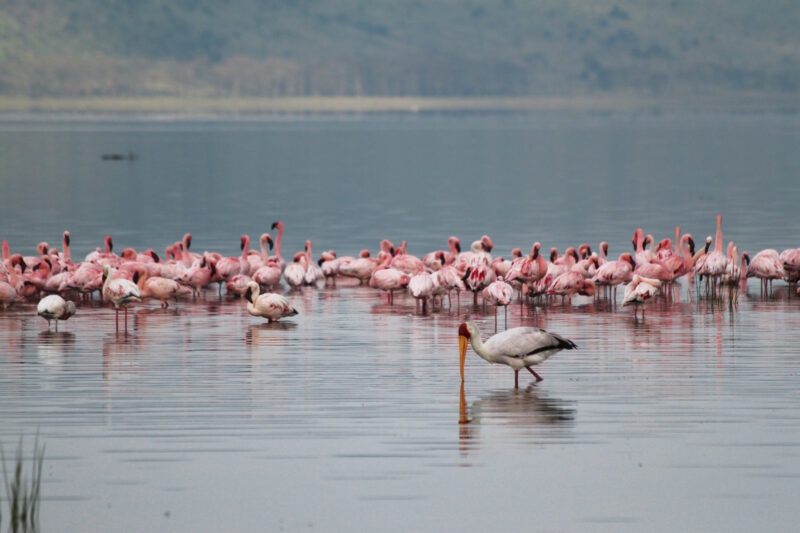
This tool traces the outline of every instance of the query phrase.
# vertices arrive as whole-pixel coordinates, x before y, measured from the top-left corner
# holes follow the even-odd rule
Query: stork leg
[[[529,367],[525,367],[536,379],[536,381],[537,383],[543,380],[543,378],[531,368]]]

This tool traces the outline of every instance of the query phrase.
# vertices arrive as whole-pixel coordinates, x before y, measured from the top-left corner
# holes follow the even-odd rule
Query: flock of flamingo
[[[421,258],[407,253],[405,240],[399,247],[384,239],[375,257],[366,249],[356,257],[340,257],[333,250],[323,252],[317,262],[313,260],[311,240],[288,262],[281,256],[282,222],[274,222],[270,228],[278,232],[275,240],[266,232],[259,239],[260,251],[250,249],[250,237],[241,236],[241,256],[227,257],[211,252],[191,252],[192,234],[167,247],[162,258],[152,249],[141,252],[128,248],[115,255],[111,237],[106,236],[103,250],[98,248],[76,264],[70,256],[70,233],[65,231],[61,251],[41,242],[34,257],[11,253],[4,239],[0,267],[0,304],[5,309],[16,301],[40,298],[36,312],[48,321],[65,320],[76,313],[76,301],[91,299],[95,291],[115,308],[117,331],[119,327],[119,310],[123,308],[127,332],[127,307],[148,298],[161,301],[162,308],[181,297],[197,298],[203,289],[215,283],[245,300],[248,313],[272,321],[297,314],[288,299],[275,291],[283,280],[291,288],[322,283],[335,285],[337,278],[355,278],[361,283],[386,292],[391,305],[396,291],[408,291],[425,313],[429,304],[443,307],[445,295],[451,308],[453,291],[460,305],[460,292],[472,292],[474,305],[480,296],[487,305],[508,307],[517,292],[521,301],[541,296],[566,298],[578,294],[592,297],[601,287],[616,302],[616,286],[625,284],[622,306],[635,305],[635,312],[683,275],[692,283],[697,276],[710,296],[734,298],[750,276],[762,280],[762,291],[769,291],[775,278],[794,284],[800,279],[800,249],[762,250],[751,258],[731,241],[723,253],[722,216],[717,216],[716,238],[706,237],[705,246],[696,251],[693,237],[675,228],[675,239],[666,238],[658,242],[638,228],[633,234],[633,253],[622,253],[616,261],[607,258],[608,244],[604,241],[594,253],[588,244],[568,248],[562,256],[554,247],[546,260],[537,241],[527,256],[515,248],[510,259],[492,257],[493,241],[486,235],[472,243],[469,251],[462,251],[458,237],[448,238],[448,250],[432,251]],[[570,341],[536,328],[513,328],[493,337],[482,345],[476,324],[466,323],[460,327],[462,370],[466,339],[470,339],[476,352],[488,361],[510,365],[517,372],[524,366],[540,379],[530,368],[554,352],[576,346]]]
[[[615,292],[617,285],[626,284],[621,306],[644,304],[681,276],[700,277],[709,293],[720,296],[725,287],[730,298],[750,276],[762,279],[762,290],[769,291],[773,280],[782,279],[793,285],[800,277],[800,249],[762,250],[751,259],[746,251],[740,254],[732,241],[723,253],[722,216],[717,217],[716,239],[707,236],[705,246],[696,251],[693,236],[675,231],[675,240],[667,238],[657,243],[639,228],[633,234],[633,253],[622,253],[616,261],[607,258],[608,244],[603,242],[595,253],[587,243],[568,250],[561,256],[554,247],[546,260],[537,241],[527,256],[518,248],[513,250],[511,259],[492,258],[493,241],[486,235],[472,243],[469,251],[462,251],[458,237],[448,238],[448,250],[432,251],[421,258],[407,253],[405,240],[399,247],[384,239],[375,258],[365,249],[356,257],[340,257],[333,250],[323,252],[317,262],[313,260],[311,240],[288,262],[281,256],[282,222],[273,223],[271,229],[278,231],[275,241],[268,232],[260,236],[260,251],[250,250],[250,237],[241,236],[241,256],[227,257],[211,252],[200,254],[191,251],[192,234],[167,247],[162,258],[152,249],[140,253],[130,248],[115,255],[111,236],[105,238],[104,249],[96,249],[77,264],[70,258],[70,232],[63,233],[63,248],[59,250],[41,242],[37,247],[38,256],[11,255],[7,241],[3,241],[0,269],[0,304],[5,308],[17,301],[47,295],[41,301],[39,314],[48,319],[67,319],[76,309],[66,301],[90,298],[96,290],[118,310],[146,298],[159,300],[163,307],[182,296],[197,297],[202,289],[215,283],[245,300],[250,314],[274,320],[297,313],[284,296],[270,291],[280,287],[281,279],[292,288],[304,285],[336,284],[337,278],[348,277],[386,292],[392,304],[395,292],[408,290],[425,312],[429,304],[442,303],[445,296],[452,305],[452,293],[471,292],[475,304],[480,296],[487,305],[508,306],[517,292],[521,299],[553,294],[565,298],[577,294],[592,296],[600,288]]]

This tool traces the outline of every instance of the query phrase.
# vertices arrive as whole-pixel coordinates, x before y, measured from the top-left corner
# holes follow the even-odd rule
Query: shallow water
[[[98,304],[83,304],[74,318],[50,332],[29,303],[0,313],[0,441],[9,453],[22,433],[30,447],[35,431],[46,445],[42,531],[142,531],[387,530],[724,531],[792,530],[800,515],[792,501],[800,486],[800,300],[778,282],[773,297],[762,297],[755,282],[733,308],[701,297],[684,283],[673,301],[655,302],[639,320],[607,300],[578,297],[569,302],[509,307],[507,326],[536,325],[572,338],[580,349],[556,354],[539,368],[545,381],[515,390],[510,369],[490,366],[469,351],[463,391],[458,374],[456,327],[467,316],[477,319],[485,335],[494,332],[494,314],[463,299],[458,309],[418,314],[411,298],[398,296],[393,306],[372,290],[347,283],[288,294],[300,315],[270,326],[247,315],[242,303],[209,292],[165,311],[150,303],[131,307],[127,333],[115,334],[113,311]],[[163,247],[192,230],[196,247],[235,253],[240,233],[258,234],[279,218],[287,225],[284,256],[300,249],[305,238],[344,254],[376,246],[379,238],[408,239],[413,254],[441,246],[451,233],[466,241],[488,232],[500,253],[539,239],[545,247],[609,240],[612,256],[627,250],[636,225],[661,239],[680,223],[698,239],[714,230],[713,215],[723,213],[725,238],[751,249],[796,247],[799,221],[793,208],[798,196],[800,121],[797,117],[631,117],[470,115],[199,123],[6,121],[0,124],[0,227],[14,248],[30,254],[36,243],[72,231],[75,256],[84,255],[111,233],[118,247]],[[101,152],[136,152],[133,162],[103,162]]]

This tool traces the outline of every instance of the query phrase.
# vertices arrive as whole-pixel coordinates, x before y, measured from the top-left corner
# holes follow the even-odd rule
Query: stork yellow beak
[[[464,382],[464,367],[467,347],[469,340],[466,336],[459,336],[459,341],[460,363],[460,371],[462,383]]]

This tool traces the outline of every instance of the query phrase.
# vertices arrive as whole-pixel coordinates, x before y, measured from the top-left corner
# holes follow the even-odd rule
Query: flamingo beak
[[[467,347],[469,340],[466,336],[459,336],[459,342],[460,364],[460,372],[462,383],[464,382],[464,367],[466,355]]]

